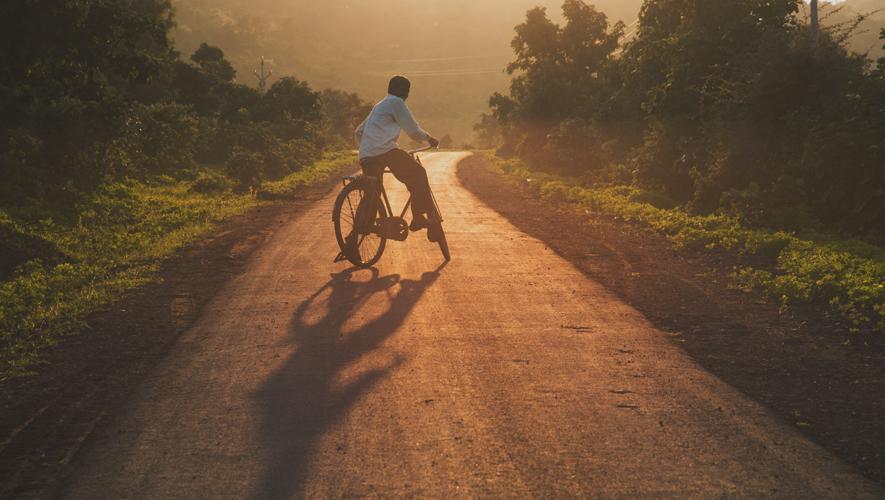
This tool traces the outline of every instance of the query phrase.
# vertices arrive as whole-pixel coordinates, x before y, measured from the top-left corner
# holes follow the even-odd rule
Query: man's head
[[[399,97],[405,100],[408,98],[410,90],[410,81],[406,78],[402,76],[395,76],[389,81],[388,92],[390,94]]]

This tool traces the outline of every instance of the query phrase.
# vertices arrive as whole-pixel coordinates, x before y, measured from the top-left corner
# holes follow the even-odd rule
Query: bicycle
[[[342,179],[343,187],[336,200],[333,210],[333,220],[337,241],[341,250],[334,262],[347,260],[358,268],[368,268],[377,263],[383,254],[388,240],[403,242],[407,240],[410,233],[409,227],[404,218],[412,202],[411,195],[406,202],[399,216],[390,216],[393,210],[383,183],[383,174],[392,172],[386,166],[379,178],[362,174],[350,175]],[[445,234],[440,227],[438,244],[442,254],[446,261],[452,260]],[[431,146],[407,152],[421,165],[420,159],[416,154],[432,149]],[[442,218],[436,199],[431,189],[431,196],[434,208],[441,224]]]

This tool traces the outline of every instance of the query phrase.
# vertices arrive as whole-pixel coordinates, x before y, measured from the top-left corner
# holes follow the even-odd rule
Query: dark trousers
[[[367,175],[381,179],[385,167],[389,167],[395,178],[406,185],[412,196],[412,212],[414,217],[423,214],[431,214],[435,212],[433,204],[426,170],[406,152],[400,149],[394,149],[384,154],[364,159],[360,161],[363,171]]]

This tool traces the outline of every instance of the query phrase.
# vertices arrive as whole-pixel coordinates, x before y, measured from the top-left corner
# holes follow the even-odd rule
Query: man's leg
[[[412,209],[413,217],[417,218],[424,214],[428,214],[433,218],[438,217],[434,209],[426,170],[407,153],[399,149],[395,149],[382,156],[395,177],[406,185],[412,196]]]
[[[437,213],[433,202],[426,170],[407,153],[398,149],[386,154],[390,168],[395,177],[406,185],[412,195],[413,224],[409,227],[415,230],[425,224],[428,230],[427,236],[429,240],[434,242],[439,241],[442,233],[439,214]],[[427,220],[422,216],[427,214]],[[421,224],[415,224],[417,220]]]

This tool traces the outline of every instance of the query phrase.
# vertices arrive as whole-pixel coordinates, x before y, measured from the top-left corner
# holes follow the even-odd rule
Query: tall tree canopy
[[[815,221],[861,231],[881,227],[885,210],[885,60],[876,68],[872,61],[847,49],[845,36],[831,29],[812,37],[801,15],[801,0],[644,0],[634,38],[618,46],[624,27],[619,23],[610,28],[604,15],[584,0],[566,0],[563,4],[564,27],[551,21],[542,7],[528,10],[525,21],[516,27],[513,45],[515,58],[507,70],[513,75],[510,96],[496,94],[489,100],[495,127],[486,116],[482,127],[503,137],[503,152],[516,152],[541,165],[557,165],[596,179],[614,178],[640,184],[699,212],[728,211],[754,221],[779,224]]]
[[[579,112],[590,113],[592,108],[599,103],[601,81],[624,30],[624,23],[616,23],[611,30],[606,16],[594,7],[579,0],[567,0],[563,5],[563,12],[566,22],[564,26],[557,25],[548,18],[545,9],[539,6],[527,12],[526,21],[515,28],[516,35],[511,43],[517,58],[506,69],[511,75],[515,74],[511,86],[511,97],[518,102],[522,118],[536,123],[562,119],[575,112],[576,105],[582,108]]]

